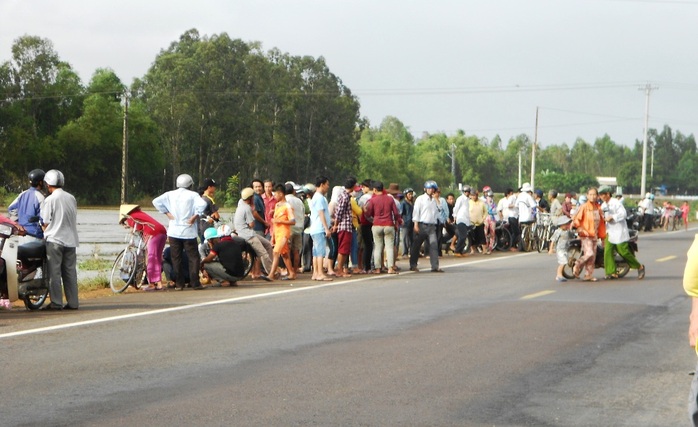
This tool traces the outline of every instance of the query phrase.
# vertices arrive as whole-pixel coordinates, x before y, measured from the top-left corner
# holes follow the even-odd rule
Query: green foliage
[[[240,185],[240,178],[239,173],[228,177],[226,184],[225,199],[224,206],[230,208],[236,207],[240,198],[240,193],[242,189]]]

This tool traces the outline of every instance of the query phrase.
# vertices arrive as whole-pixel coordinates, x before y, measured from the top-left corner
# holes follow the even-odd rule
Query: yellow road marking
[[[656,262],[663,262],[675,259],[678,257],[674,255],[670,255],[672,256],[669,256],[657,259]]]
[[[545,290],[547,291],[543,291],[536,293],[531,294],[521,297],[522,301],[523,300],[531,299],[548,295],[555,293],[557,291],[551,290]]]

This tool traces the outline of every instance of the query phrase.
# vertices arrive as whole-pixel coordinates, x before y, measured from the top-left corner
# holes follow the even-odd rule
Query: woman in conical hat
[[[167,231],[165,227],[155,219],[146,213],[142,211],[138,205],[126,204],[120,206],[120,224],[142,231],[147,247],[147,264],[146,269],[149,285],[142,289],[146,291],[154,291],[163,289],[161,282],[162,270],[162,254],[167,238]]]

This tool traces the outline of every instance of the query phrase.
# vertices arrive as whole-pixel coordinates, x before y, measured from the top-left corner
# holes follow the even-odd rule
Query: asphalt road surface
[[[78,312],[0,312],[0,353],[3,363],[0,378],[0,425],[55,425],[392,426],[687,426],[686,399],[696,356],[687,345],[686,331],[690,302],[682,290],[681,275],[694,232],[652,233],[641,235],[639,259],[647,265],[647,278],[638,282],[635,271],[619,281],[555,283],[555,257],[541,254],[502,254],[441,261],[446,273],[405,273],[395,276],[356,276],[348,280],[324,283],[301,281],[181,292],[131,293],[83,301]],[[428,260],[422,259],[419,266],[428,270]]]

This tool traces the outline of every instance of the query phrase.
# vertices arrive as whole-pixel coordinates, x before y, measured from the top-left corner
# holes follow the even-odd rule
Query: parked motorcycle
[[[28,309],[33,310],[39,309],[44,303],[48,295],[48,274],[45,242],[40,240],[20,244],[19,236],[23,234],[18,224],[7,217],[0,215],[0,275],[7,281],[8,293],[10,301],[22,299]]]
[[[563,269],[563,276],[568,279],[574,279],[573,271],[575,263],[582,255],[581,242],[579,238],[570,240],[567,252],[568,262]],[[615,252],[614,257],[616,264],[616,273],[619,278],[628,274],[630,267],[626,261],[619,255]],[[604,251],[603,240],[599,239],[596,250],[595,269],[604,268]],[[638,230],[629,230],[630,236],[629,247],[633,255],[638,252],[638,247],[637,243],[638,237]]]

